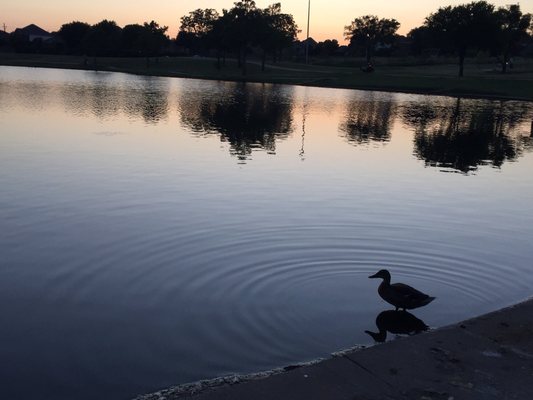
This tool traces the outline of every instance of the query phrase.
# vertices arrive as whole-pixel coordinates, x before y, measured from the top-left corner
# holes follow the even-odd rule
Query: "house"
[[[48,32],[38,26],[34,24],[31,24],[23,28],[17,28],[12,34],[16,36],[22,38],[22,37],[26,38],[29,42],[33,42],[37,40],[42,41],[50,40],[53,36]]]

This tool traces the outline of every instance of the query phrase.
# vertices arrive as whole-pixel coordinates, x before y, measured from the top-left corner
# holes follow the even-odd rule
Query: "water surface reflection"
[[[127,80],[120,83],[108,79],[98,80],[93,84],[89,85],[78,82],[69,82],[59,85],[55,82],[40,81],[0,82],[6,105],[15,101],[18,107],[22,107],[30,111],[47,109],[55,104],[60,104],[65,112],[82,116],[90,114],[102,120],[111,119],[117,115],[123,113],[134,119],[141,118],[147,123],[154,124],[168,117],[169,106],[168,99],[169,93],[168,80],[151,77],[138,77],[139,81],[133,82]],[[98,78],[102,78],[99,74],[95,74]]]
[[[444,99],[438,102],[432,101],[407,103],[402,109],[402,121],[415,130],[415,154],[425,161],[426,165],[441,168],[446,168],[466,173],[477,169],[482,165],[490,165],[494,167],[501,167],[505,161],[515,161],[523,152],[529,148],[529,141],[517,127],[531,112],[531,107],[528,103],[484,101],[463,99]]]
[[[344,133],[349,142],[356,144],[375,142],[386,142],[390,140],[391,132],[391,126],[394,120],[394,115],[396,104],[393,94],[369,93],[362,96],[357,92],[351,99],[347,101],[345,116],[343,121],[340,126],[340,131]]]
[[[184,92],[180,98],[180,115],[183,123],[193,131],[203,134],[215,134],[220,135],[221,140],[230,143],[232,154],[237,156],[241,160],[247,160],[254,149],[264,149],[270,154],[275,154],[277,139],[285,139],[292,131],[293,119],[292,110],[293,106],[290,88],[273,85],[248,85],[241,83],[229,83],[225,85],[226,90],[218,95],[214,96],[198,93]]]
[[[166,386],[233,373],[249,373],[323,357],[341,349],[374,342],[364,331],[380,310],[375,284],[366,277],[384,267],[396,277],[439,298],[431,307],[418,309],[415,318],[437,328],[529,297],[533,283],[530,266],[533,255],[533,193],[531,139],[532,104],[316,88],[141,77],[123,74],[0,67],[0,344],[0,382],[4,397],[12,399],[64,399],[127,398]],[[380,316],[377,332],[415,333],[423,325],[406,314],[387,314]],[[440,170],[464,172],[460,174],[439,174]]]
[[[373,338],[377,342],[385,342],[387,337],[387,332],[397,335],[413,335],[428,330],[429,328],[423,321],[409,312],[405,311],[386,310],[377,315],[375,322],[379,332],[375,332],[368,330],[364,331]]]

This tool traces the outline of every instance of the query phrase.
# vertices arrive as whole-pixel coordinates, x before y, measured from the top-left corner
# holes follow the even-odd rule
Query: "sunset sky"
[[[174,37],[178,31],[180,17],[197,8],[214,8],[220,12],[223,8],[232,8],[233,0],[197,0],[193,1],[173,0],[134,1],[128,0],[95,0],[83,2],[68,0],[2,0],[0,19],[0,27],[5,23],[8,31],[34,23],[49,31],[57,30],[64,23],[76,20],[87,22],[92,24],[104,19],[114,20],[121,26],[131,23],[139,23],[152,20],[169,27],[169,36]],[[428,14],[445,5],[453,5],[468,2],[464,0],[413,0],[408,2],[385,0],[311,0],[311,15],[310,36],[317,40],[336,39],[343,45],[343,27],[349,24],[353,18],[364,15],[372,14],[387,18],[396,18],[401,24],[399,33],[406,34],[411,28],[421,25]],[[292,14],[301,30],[300,38],[304,38],[307,20],[307,0],[280,0],[283,12]],[[533,0],[519,2],[523,12],[533,12]],[[277,1],[257,0],[257,6],[263,8]],[[508,0],[491,1],[495,6],[503,6],[513,2]]]

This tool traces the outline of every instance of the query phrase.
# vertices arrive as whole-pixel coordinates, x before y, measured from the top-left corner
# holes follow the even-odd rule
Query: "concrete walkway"
[[[533,299],[518,305],[431,332],[396,340],[362,350],[350,352],[312,365],[298,368],[261,379],[254,379],[235,384],[223,383],[205,388],[197,393],[198,386],[191,386],[185,390],[183,386],[139,397],[144,400],[183,399],[208,400],[238,400],[289,399],[293,400],[332,399],[360,400],[383,399],[453,400],[468,399],[513,399],[526,400],[533,399]]]

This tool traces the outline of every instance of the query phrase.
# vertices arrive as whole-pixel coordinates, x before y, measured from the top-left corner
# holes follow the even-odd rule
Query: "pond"
[[[11,399],[125,399],[171,385],[235,373],[249,373],[316,359],[349,347],[375,343],[365,330],[376,331],[376,315],[392,308],[377,295],[378,280],[367,278],[383,267],[391,272],[393,282],[405,282],[437,298],[432,304],[411,312],[431,327],[438,327],[518,302],[531,295],[533,247],[533,140],[532,135],[533,103],[273,85],[147,77],[115,73],[0,67],[0,381],[4,397]]]

